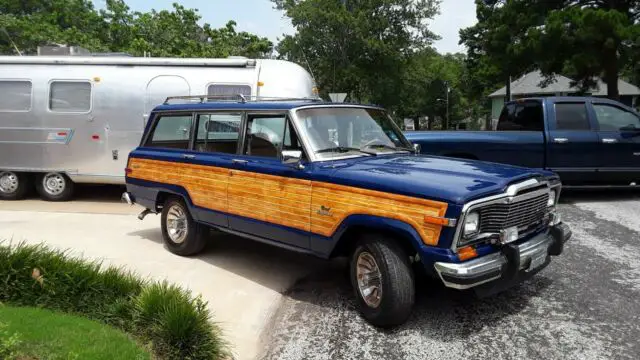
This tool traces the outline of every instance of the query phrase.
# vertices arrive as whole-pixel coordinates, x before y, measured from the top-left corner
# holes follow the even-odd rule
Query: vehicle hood
[[[539,176],[549,176],[547,172],[531,169],[481,161],[421,155],[389,155],[348,160],[341,163],[335,163],[331,166],[337,170],[331,175],[335,180],[345,184],[401,194],[443,201],[450,203],[463,204],[474,199],[501,193],[511,184],[529,178]]]

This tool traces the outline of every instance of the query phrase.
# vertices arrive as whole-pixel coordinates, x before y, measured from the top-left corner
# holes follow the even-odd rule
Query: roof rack
[[[163,104],[167,105],[172,100],[188,100],[192,101],[196,100],[200,103],[208,102],[208,100],[213,100],[217,102],[232,102],[243,103],[250,102],[287,101],[285,102],[298,101],[322,102],[322,98],[308,98],[278,97],[249,96],[241,94],[234,95],[203,95],[181,96],[177,96],[167,97]]]

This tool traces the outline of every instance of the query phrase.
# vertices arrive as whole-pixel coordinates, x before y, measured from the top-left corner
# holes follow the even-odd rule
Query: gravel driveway
[[[565,193],[560,208],[565,221],[572,227],[574,235],[566,247],[565,253],[534,278],[520,286],[493,297],[480,300],[468,294],[445,289],[437,283],[423,283],[419,290],[416,309],[411,320],[403,327],[390,331],[380,331],[368,325],[355,312],[344,263],[337,262],[297,283],[287,294],[280,308],[262,337],[265,344],[264,359],[521,359],[529,358],[550,359],[637,359],[640,349],[640,195],[636,192],[610,193]]]

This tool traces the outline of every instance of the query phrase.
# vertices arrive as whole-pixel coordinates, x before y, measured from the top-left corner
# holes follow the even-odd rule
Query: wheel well
[[[449,157],[464,159],[474,160],[478,160],[480,159],[476,156],[468,153],[447,153],[449,154],[445,154],[442,156]]]
[[[157,195],[156,200],[156,211],[160,211],[164,205],[165,202],[171,197],[177,197],[182,198],[181,196],[175,195],[175,194],[163,191],[159,191]]]
[[[336,245],[331,254],[330,258],[348,256],[354,249],[357,242],[361,237],[372,233],[381,234],[396,239],[408,255],[412,256],[417,252],[411,239],[399,231],[396,231],[392,229],[374,229],[361,225],[349,227],[340,237]]]

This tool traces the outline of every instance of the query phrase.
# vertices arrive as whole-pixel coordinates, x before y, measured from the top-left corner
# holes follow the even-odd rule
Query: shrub
[[[85,316],[119,328],[150,344],[157,356],[169,359],[218,359],[230,357],[227,343],[223,341],[219,327],[211,323],[206,304],[199,298],[194,298],[189,291],[166,283],[152,283],[139,279],[133,274],[114,267],[103,268],[100,262],[89,262],[69,256],[66,252],[50,249],[42,245],[27,245],[22,243],[15,246],[0,244],[0,301],[19,306],[42,307]]]
[[[6,325],[0,322],[0,359],[6,360],[10,360],[17,359],[19,355],[18,352],[18,347],[20,343],[18,334],[11,333],[6,329]]]

